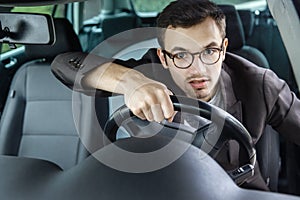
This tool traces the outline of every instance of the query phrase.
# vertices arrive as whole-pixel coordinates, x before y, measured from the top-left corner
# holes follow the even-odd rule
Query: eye
[[[181,52],[174,54],[174,58],[179,59],[184,59],[188,57],[189,53],[187,52]]]
[[[203,52],[204,55],[212,55],[217,52],[217,49],[209,48],[207,50],[206,48]]]

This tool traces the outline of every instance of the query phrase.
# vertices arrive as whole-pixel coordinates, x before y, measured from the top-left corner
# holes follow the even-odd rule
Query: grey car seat
[[[72,112],[72,92],[55,78],[51,72],[50,67],[51,61],[57,54],[69,51],[81,51],[81,46],[70,22],[66,19],[54,19],[54,25],[56,33],[56,41],[54,45],[25,45],[25,53],[32,61],[25,63],[17,72],[13,79],[9,94],[1,120],[0,125],[0,154],[38,158],[52,161],[64,169],[70,168],[88,155],[88,153],[80,142],[74,122]]]

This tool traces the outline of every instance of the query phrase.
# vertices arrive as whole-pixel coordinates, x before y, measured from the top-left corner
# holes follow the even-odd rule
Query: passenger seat
[[[67,19],[57,18],[54,23],[56,34],[56,41],[54,45],[25,45],[25,52],[32,61],[24,64],[17,72],[13,79],[9,94],[1,120],[0,125],[0,154],[44,159],[55,163],[63,169],[67,169],[75,165],[86,157],[89,154],[81,143],[74,123],[72,111],[72,91],[59,82],[53,75],[51,71],[50,65],[54,57],[58,54],[70,51],[82,51],[79,40],[76,35],[71,24]]]

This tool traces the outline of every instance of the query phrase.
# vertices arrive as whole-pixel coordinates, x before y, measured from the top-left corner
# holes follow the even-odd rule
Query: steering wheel
[[[217,107],[202,101],[181,96],[170,96],[175,111],[187,113],[204,118],[213,122],[216,126],[216,131],[220,134],[210,133],[206,132],[208,126],[204,126],[192,134],[196,135],[193,139],[192,144],[200,148],[203,144],[211,146],[211,150],[210,155],[212,155],[219,150],[226,140],[236,140],[245,151],[247,155],[247,164],[227,172],[235,182],[239,185],[254,174],[254,167],[256,160],[256,153],[251,136],[244,126],[236,119],[228,113]],[[117,132],[122,123],[129,119],[138,119],[137,121],[142,121],[135,116],[129,109],[129,108],[124,105],[115,111],[110,117],[106,123],[104,129],[104,133],[111,142],[117,141]],[[183,126],[169,126],[173,123],[162,123],[172,129],[181,130]],[[161,131],[157,134],[164,134],[164,131]],[[135,134],[130,133],[131,136],[135,136]],[[137,131],[141,129],[133,129]]]

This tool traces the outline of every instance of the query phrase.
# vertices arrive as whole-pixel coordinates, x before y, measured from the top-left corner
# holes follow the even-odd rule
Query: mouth
[[[195,79],[191,80],[188,82],[192,87],[193,88],[197,90],[203,89],[206,88],[208,83],[209,79],[205,78],[200,78],[202,79]]]

